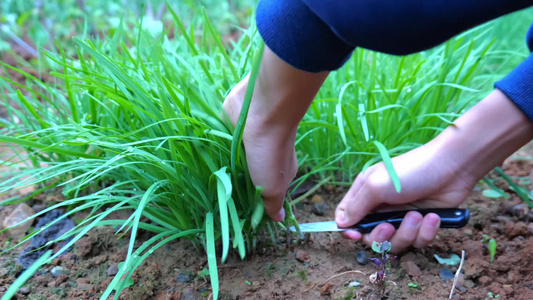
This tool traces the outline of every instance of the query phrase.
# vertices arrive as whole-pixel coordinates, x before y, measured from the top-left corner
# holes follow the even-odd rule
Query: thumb
[[[335,214],[335,218],[336,222],[339,227],[348,227],[357,223],[362,220],[365,216],[381,204],[379,197],[376,197],[376,193],[372,192],[374,190],[367,185],[362,183],[365,181],[358,177],[348,192],[344,197],[337,207]]]
[[[284,197],[268,196],[263,196],[265,208],[265,210],[268,215],[273,221],[280,222],[284,220],[285,218],[285,211],[283,207]]]

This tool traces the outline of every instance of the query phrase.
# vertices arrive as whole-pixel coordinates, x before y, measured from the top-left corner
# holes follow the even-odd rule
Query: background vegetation
[[[0,140],[11,150],[0,157],[2,165],[11,167],[11,179],[0,183],[0,195],[31,185],[38,185],[37,191],[26,198],[17,197],[2,201],[1,206],[16,203],[52,188],[60,190],[68,198],[31,218],[36,218],[55,208],[65,209],[65,218],[87,209],[90,215],[61,239],[74,238],[59,252],[46,257],[38,263],[47,263],[96,226],[118,226],[117,237],[130,232],[128,256],[102,298],[128,287],[130,275],[152,252],[173,239],[185,237],[206,250],[215,299],[217,291],[217,244],[222,262],[232,247],[243,257],[266,238],[276,244],[277,231],[285,228],[283,224],[274,224],[264,217],[260,189],[252,186],[239,139],[246,115],[241,116],[241,125],[235,129],[221,117],[221,103],[231,88],[250,71],[260,57],[261,41],[253,25],[253,1],[177,1],[167,8],[162,1],[85,1],[59,1],[53,2],[4,0],[1,4],[0,50],[3,58],[10,57],[10,64],[3,62],[0,80],[1,104],[7,115],[0,122]],[[329,77],[300,126],[296,147],[302,171],[292,188],[309,179],[316,181],[327,179],[337,184],[350,184],[356,174],[369,165],[405,152],[430,140],[465,110],[492,90],[492,85],[526,57],[525,32],[531,21],[527,10],[495,21],[463,34],[434,49],[405,57],[393,57],[358,48],[347,64]],[[139,229],[153,232],[153,238],[134,248]],[[112,213],[121,210],[132,212],[128,219],[115,219]],[[294,217],[289,212],[286,226],[295,223]],[[26,272],[14,289],[32,274]]]

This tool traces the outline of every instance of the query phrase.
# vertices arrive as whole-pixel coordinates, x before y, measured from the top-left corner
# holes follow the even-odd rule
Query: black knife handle
[[[470,217],[470,213],[468,209],[420,209],[418,210],[392,211],[392,212],[377,213],[369,214],[358,223],[350,227],[351,228],[356,229],[362,233],[369,233],[377,226],[382,223],[390,223],[397,229],[398,229],[406,214],[410,211],[417,211],[424,216],[429,213],[435,213],[441,218],[440,228],[463,228],[468,222]]]

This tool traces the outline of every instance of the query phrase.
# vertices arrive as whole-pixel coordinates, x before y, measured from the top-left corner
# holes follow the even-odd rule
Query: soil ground
[[[457,268],[439,265],[433,255],[447,257],[465,250],[466,258],[454,299],[487,299],[491,296],[503,299],[533,299],[533,225],[528,222],[533,214],[502,180],[498,185],[510,193],[511,199],[488,199],[482,196],[483,186],[477,187],[462,207],[471,209],[471,219],[467,227],[457,230],[441,230],[437,239],[426,249],[409,251],[396,259],[388,276],[389,282],[384,291],[369,282],[369,276],[377,270],[372,264],[360,265],[355,258],[355,253],[364,250],[368,257],[377,257],[369,248],[342,238],[336,233],[311,234],[305,243],[288,248],[281,244],[277,247],[261,246],[243,262],[233,252],[225,264],[219,267],[221,299],[447,299],[452,285],[451,281],[440,279],[443,267],[454,273]],[[72,250],[35,274],[17,295],[17,299],[98,299],[113,277],[109,275],[126,256],[127,238],[118,239],[111,228],[103,228],[91,233],[76,244]],[[211,299],[210,281],[199,273],[208,265],[205,253],[186,240],[178,240],[154,252],[134,275],[134,285],[126,289],[120,299]],[[345,192],[344,188],[324,187],[313,196],[322,198],[328,206],[323,217],[312,213],[312,196],[294,210],[299,222],[333,220],[334,208]],[[523,159],[508,159],[502,168],[516,179],[522,180],[529,190],[533,189],[531,179],[533,148],[531,144],[514,155]],[[16,260],[23,246],[0,256],[0,296],[23,270]],[[35,208],[62,200],[61,191],[55,190],[31,199],[27,203]],[[498,246],[495,260],[491,264],[485,236],[496,239]],[[4,233],[0,235],[0,248],[4,249],[15,242]],[[0,206],[0,221],[7,217],[15,206]],[[3,197],[30,195],[34,188],[30,187]],[[0,166],[0,181],[9,177],[8,170]],[[151,235],[141,231],[137,247]],[[60,266],[62,274],[52,275],[51,270]],[[0,144],[0,157],[8,148]],[[82,214],[74,219],[83,219]],[[409,283],[417,286],[409,288]]]
[[[369,248],[349,241],[334,233],[311,234],[304,243],[288,248],[281,243],[278,247],[260,246],[258,251],[242,262],[234,252],[219,269],[221,299],[447,299],[452,285],[451,280],[443,280],[440,275],[444,267],[455,274],[456,267],[439,265],[434,256],[448,257],[454,253],[459,255],[465,249],[466,259],[454,299],[489,299],[490,295],[504,299],[533,299],[533,224],[529,223],[529,211],[502,180],[498,185],[510,192],[510,199],[488,199],[482,196],[483,185],[478,186],[462,207],[471,209],[471,219],[467,227],[457,230],[441,230],[437,239],[427,249],[410,251],[395,259],[388,277],[389,282],[384,291],[369,282],[369,275],[376,271],[373,264],[359,265],[354,254],[363,249],[369,257],[378,257]],[[98,299],[113,277],[107,275],[126,255],[128,239],[117,239],[111,228],[101,228],[82,239],[70,252],[46,267],[33,276],[22,293],[17,293],[17,299]],[[209,299],[211,295],[210,281],[199,274],[207,265],[206,254],[187,240],[178,240],[154,252],[135,273],[133,286],[126,289],[120,299]],[[335,206],[344,193],[343,189],[330,186],[319,189],[315,196],[321,197],[327,205],[324,216],[317,216],[312,211],[311,197],[294,211],[300,223],[333,219]],[[15,262],[21,247],[0,257],[0,296],[23,269]],[[502,168],[514,178],[527,183],[532,190],[530,174],[533,168],[533,161],[521,159],[508,159]],[[33,207],[62,199],[57,191],[28,201]],[[484,235],[496,239],[498,246],[495,261],[491,263]],[[531,145],[517,153],[515,157],[532,157]],[[4,218],[14,207],[0,207],[0,219]],[[12,242],[4,233],[0,237],[2,248]],[[62,267],[62,274],[56,277],[49,272],[56,266]],[[141,232],[139,244],[150,237],[149,233]],[[408,287],[409,282],[418,287]]]

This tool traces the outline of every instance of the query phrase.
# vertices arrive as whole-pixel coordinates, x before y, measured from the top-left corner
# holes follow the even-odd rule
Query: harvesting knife
[[[345,228],[339,228],[335,221],[316,222],[310,223],[298,224],[302,232],[335,232],[349,230],[357,230],[363,233],[369,233],[377,226],[382,223],[390,223],[397,229],[398,229],[405,216],[410,210],[406,210],[404,211],[396,211],[380,213],[369,214],[360,222],[352,226]],[[416,210],[424,216],[429,213],[435,213],[441,218],[440,228],[463,228],[468,222],[470,214],[468,209],[419,209],[421,210]],[[290,228],[292,231],[296,231],[294,226]]]

